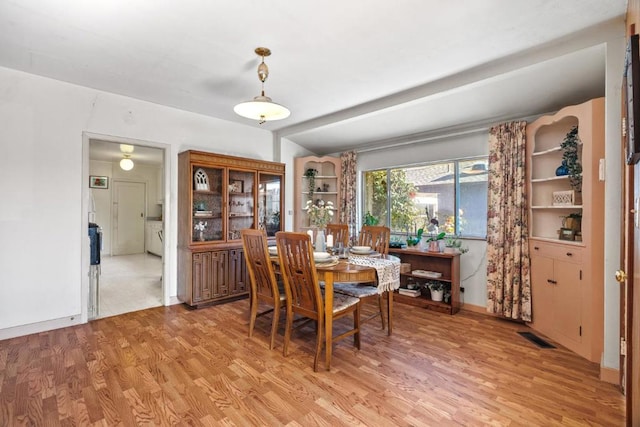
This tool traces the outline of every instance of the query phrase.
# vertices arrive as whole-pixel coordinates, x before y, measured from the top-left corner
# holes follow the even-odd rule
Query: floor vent
[[[519,334],[528,340],[532,342],[541,348],[556,348],[555,346],[542,339],[533,333],[529,332],[518,332],[518,335]]]

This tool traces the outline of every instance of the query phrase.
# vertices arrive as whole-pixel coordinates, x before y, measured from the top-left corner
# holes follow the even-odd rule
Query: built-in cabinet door
[[[542,333],[568,347],[579,346],[582,340],[582,290],[581,265],[544,256],[531,256],[531,274],[533,321],[530,326]]]
[[[553,310],[554,314],[553,321],[554,330],[557,336],[562,336],[576,344],[580,344],[582,340],[581,336],[582,316],[582,293],[581,284],[582,284],[580,272],[581,266],[577,264],[558,260],[554,260],[554,269],[553,271],[555,284],[553,286],[554,293],[553,302]],[[569,347],[571,346],[567,341],[564,340],[560,341]]]
[[[209,252],[193,253],[193,265],[192,269],[193,279],[193,296],[192,298],[194,303],[204,301],[211,298],[212,293],[211,290],[211,253]]]
[[[554,306],[553,302],[554,294],[554,290],[553,285],[548,281],[553,280],[554,262],[552,258],[540,256],[531,256],[531,277],[532,295],[531,299],[532,303],[532,321],[531,326],[535,329],[543,333],[548,334],[552,331],[554,322],[553,315]]]
[[[229,250],[229,282],[231,286],[230,295],[233,295],[245,292],[247,289],[247,284],[248,276],[246,264],[242,249]]]

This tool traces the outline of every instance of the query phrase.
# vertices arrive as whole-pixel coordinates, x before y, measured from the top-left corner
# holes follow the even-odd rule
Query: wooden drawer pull
[[[571,252],[567,252],[566,255],[570,257],[573,255]]]
[[[546,281],[551,284],[557,284],[557,281],[549,279]]]
[[[535,246],[534,245],[534,250],[539,250],[539,247]]]

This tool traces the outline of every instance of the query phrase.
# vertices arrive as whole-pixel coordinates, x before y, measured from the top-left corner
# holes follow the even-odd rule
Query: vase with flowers
[[[317,227],[316,244],[316,251],[326,251],[325,235],[324,233],[326,226],[331,220],[334,214],[333,204],[330,200],[326,202],[320,199],[314,204],[310,199],[306,204],[304,210],[307,211],[309,218],[310,225]]]
[[[194,225],[194,230],[198,232],[198,239],[201,241],[205,241],[204,234],[204,232],[207,226],[207,222],[199,221],[198,223]]]

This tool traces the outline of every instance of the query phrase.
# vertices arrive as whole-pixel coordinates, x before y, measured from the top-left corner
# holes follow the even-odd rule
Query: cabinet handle
[[[535,246],[534,245],[534,250],[539,250],[539,247]]]
[[[566,255],[570,257],[573,255],[571,252],[567,252]]]
[[[557,281],[549,279],[546,281],[550,284],[557,284]]]

